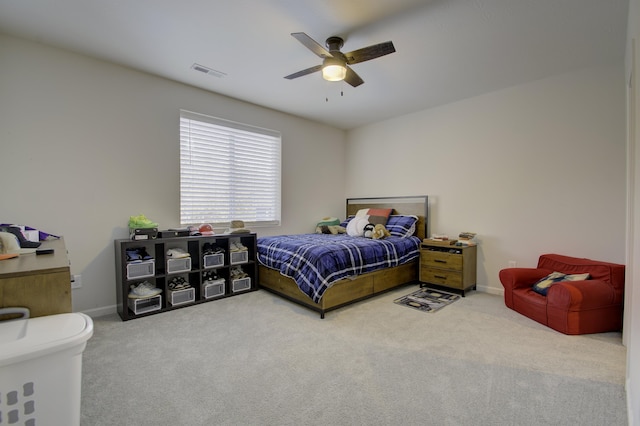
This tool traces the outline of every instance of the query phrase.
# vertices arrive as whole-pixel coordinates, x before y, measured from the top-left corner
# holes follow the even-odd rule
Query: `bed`
[[[275,237],[258,237],[259,285],[264,289],[320,313],[320,317],[324,318],[326,312],[348,305],[405,284],[418,281],[419,249],[420,243],[428,234],[428,196],[410,196],[410,197],[350,198],[346,200],[346,218],[355,215],[359,210],[368,208],[383,209],[393,209],[389,218],[390,229],[392,219],[403,220],[403,216],[412,216],[416,218],[412,235],[399,238],[397,232],[392,236],[377,241],[386,252],[381,258],[380,254],[363,265],[341,265],[333,270],[323,270],[321,279],[314,284],[315,278],[303,278],[299,273],[301,269],[322,269],[328,264],[328,268],[333,268],[331,259],[339,250],[347,250],[369,239],[344,235],[302,234],[298,236],[286,235]],[[287,253],[291,259],[303,253],[317,249],[327,252],[321,259],[298,261],[297,266],[286,266],[284,262],[292,259],[269,260],[269,252],[282,251]],[[303,245],[294,250],[288,245],[293,243]],[[397,258],[387,254],[398,252]]]

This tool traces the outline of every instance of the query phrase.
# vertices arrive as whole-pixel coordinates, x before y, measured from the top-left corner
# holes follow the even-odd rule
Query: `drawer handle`
[[[446,276],[434,275],[435,278],[444,279],[448,278]]]
[[[435,259],[434,262],[439,263],[447,263],[447,261],[438,259]]]

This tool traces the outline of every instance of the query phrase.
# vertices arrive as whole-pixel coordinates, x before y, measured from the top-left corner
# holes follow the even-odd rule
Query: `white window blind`
[[[215,226],[226,226],[232,220],[243,220],[247,226],[256,225],[264,225],[271,226],[280,224],[281,180],[281,134],[276,131],[255,127],[182,110],[180,114],[180,177],[181,209],[180,216],[182,225],[209,223]]]

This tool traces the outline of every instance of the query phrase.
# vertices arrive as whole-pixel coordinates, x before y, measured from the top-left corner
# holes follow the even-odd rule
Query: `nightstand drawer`
[[[437,268],[457,270],[461,271],[463,266],[463,256],[458,254],[454,254],[443,252],[424,250],[423,249],[421,259],[421,265],[424,267],[433,267]]]
[[[420,281],[450,287],[450,288],[463,289],[462,280],[462,273],[459,273],[446,270],[430,269],[426,269],[422,268],[420,271]]]

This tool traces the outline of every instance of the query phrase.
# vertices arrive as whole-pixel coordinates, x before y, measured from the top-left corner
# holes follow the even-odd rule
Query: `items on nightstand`
[[[425,244],[437,246],[442,246],[446,247],[451,246],[455,244],[457,240],[448,240],[450,239],[443,240],[430,238],[427,238],[423,239],[423,244]]]
[[[473,246],[477,244],[476,235],[476,233],[470,232],[461,232],[456,243],[456,245],[461,246]]]

